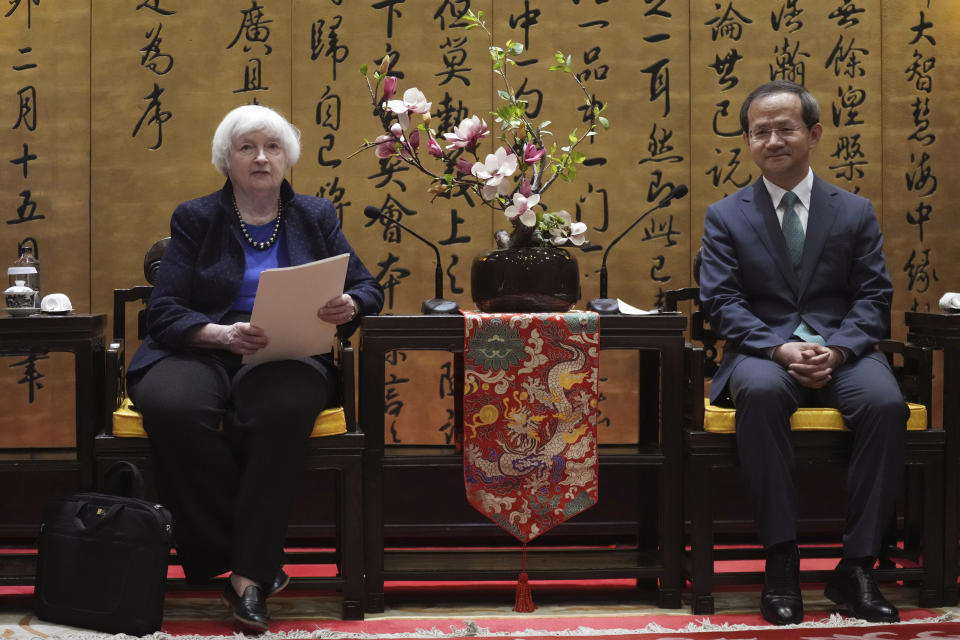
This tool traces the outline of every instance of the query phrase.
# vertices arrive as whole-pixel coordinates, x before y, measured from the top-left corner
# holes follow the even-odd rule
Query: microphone
[[[601,314],[619,314],[618,300],[607,298],[607,272],[606,261],[610,249],[630,231],[650,214],[657,210],[667,207],[674,200],[683,198],[688,192],[687,184],[679,184],[672,189],[669,194],[644,213],[614,239],[607,247],[603,254],[600,272],[600,297],[592,300],[588,304],[587,308]]]
[[[435,298],[424,300],[421,306],[421,314],[453,314],[460,310],[455,301],[443,299],[443,276],[439,251],[436,245],[399,222],[383,214],[380,209],[374,206],[365,206],[363,215],[372,220],[380,219],[390,224],[395,225],[425,243],[434,251],[436,259],[435,282]]]

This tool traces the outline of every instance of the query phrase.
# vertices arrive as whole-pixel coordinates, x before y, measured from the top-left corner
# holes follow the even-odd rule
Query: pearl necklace
[[[239,222],[242,234],[249,244],[257,250],[265,250],[271,247],[275,242],[278,236],[282,214],[282,201],[278,198],[277,204],[277,214],[273,231],[269,239],[264,242],[255,241],[249,234],[245,222],[240,213],[235,197],[233,197],[232,203]]]

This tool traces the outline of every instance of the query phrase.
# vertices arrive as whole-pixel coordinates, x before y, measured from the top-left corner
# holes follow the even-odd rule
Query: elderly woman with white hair
[[[178,205],[171,218],[171,241],[163,256],[155,288],[147,307],[148,336],[135,353],[127,372],[130,395],[141,412],[152,449],[159,495],[173,513],[176,548],[188,581],[200,582],[231,571],[223,596],[236,619],[252,630],[266,630],[270,621],[265,599],[283,589],[289,580],[282,568],[283,546],[295,490],[313,423],[319,412],[338,400],[337,378],[331,354],[243,366],[241,357],[259,351],[271,338],[249,321],[260,273],[267,268],[293,266],[345,253],[350,255],[343,295],[333,298],[316,311],[321,320],[336,325],[340,336],[350,336],[364,314],[377,314],[382,307],[384,293],[343,236],[333,204],[328,200],[295,193],[284,176],[300,156],[299,131],[278,113],[264,106],[248,105],[230,111],[213,135],[212,162],[227,179],[220,191]]]

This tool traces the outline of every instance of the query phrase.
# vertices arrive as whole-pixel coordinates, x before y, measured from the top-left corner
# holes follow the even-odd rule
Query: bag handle
[[[118,495],[134,498],[143,499],[144,493],[144,482],[142,472],[136,464],[126,460],[120,460],[113,463],[106,471],[103,476],[105,483],[109,478],[115,474],[125,472],[128,477],[128,481],[125,486],[125,491]]]

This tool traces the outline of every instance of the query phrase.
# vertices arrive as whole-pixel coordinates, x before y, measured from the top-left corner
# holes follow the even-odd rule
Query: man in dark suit
[[[829,184],[813,174],[808,157],[822,136],[818,103],[802,86],[778,80],[755,89],[744,102],[740,115],[743,139],[762,174],[762,179],[710,206],[706,212],[700,281],[702,303],[716,332],[726,340],[723,359],[712,385],[711,401],[728,395],[736,410],[736,435],[741,466],[756,512],[760,539],[766,550],[766,570],[760,608],[765,619],[774,624],[799,623],[803,616],[796,537],[796,497],[789,418],[803,404],[837,407],[855,437],[847,477],[847,507],[842,559],[827,582],[825,596],[846,607],[853,616],[872,621],[898,621],[898,611],[879,592],[872,573],[885,528],[891,516],[903,468],[907,407],[885,358],[875,350],[876,343],[888,333],[892,288],[882,250],[882,236],[870,201]]]

